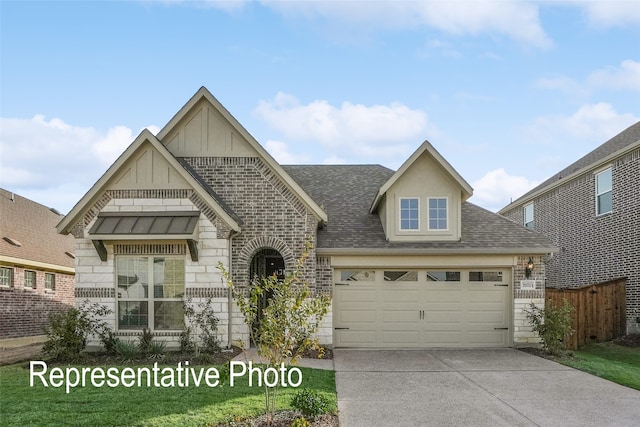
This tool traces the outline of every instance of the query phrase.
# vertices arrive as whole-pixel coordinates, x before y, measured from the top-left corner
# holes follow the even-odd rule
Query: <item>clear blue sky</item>
[[[427,138],[475,189],[472,201],[494,211],[640,119],[640,1],[340,1],[177,1],[45,2],[0,0],[1,29],[0,38],[0,186],[66,213],[145,126],[155,132],[167,122],[201,86],[206,86],[280,163],[376,163],[395,169]]]

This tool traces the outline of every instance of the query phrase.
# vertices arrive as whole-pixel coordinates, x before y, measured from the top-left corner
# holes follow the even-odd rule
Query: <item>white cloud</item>
[[[327,165],[333,165],[348,164],[348,162],[346,159],[333,155],[331,155],[331,156],[323,160],[322,164]]]
[[[563,145],[563,141],[568,140],[598,141],[602,143],[623,130],[640,119],[630,113],[618,113],[611,104],[602,102],[593,104],[583,104],[572,116],[545,116],[537,118],[529,128],[529,133],[537,142]]]
[[[593,1],[580,1],[576,3],[585,8],[590,24],[596,27],[602,27],[606,28],[610,27],[632,25],[640,25],[640,9],[637,0],[597,0]]]
[[[588,79],[588,83],[593,86],[602,87],[620,90],[629,90],[640,91],[640,62],[629,60],[623,60],[619,67],[609,67],[593,72]],[[636,6],[640,11],[640,3]]]
[[[284,142],[273,140],[268,140],[265,144],[266,149],[275,159],[278,163],[283,164],[302,164],[309,163],[310,159],[309,155],[297,155],[290,152],[288,147]]]
[[[30,119],[0,118],[0,125],[2,131],[0,138],[0,149],[2,153],[0,160],[0,186],[37,202],[54,207],[64,212],[70,209],[134,139],[131,129],[123,126],[117,126],[102,132],[90,127],[73,126],[57,118],[46,120],[44,116],[38,115]],[[151,131],[159,129],[154,126]]]
[[[504,168],[500,168],[487,172],[484,176],[471,184],[474,189],[474,194],[472,198],[472,202],[493,211],[496,211],[507,205],[512,199],[514,200],[540,183],[521,176],[511,175],[506,172]]]
[[[429,121],[425,112],[412,109],[400,103],[368,106],[344,102],[338,108],[323,100],[317,100],[303,106],[293,95],[278,93],[272,101],[261,101],[255,110],[255,114],[289,139],[301,144],[319,144],[333,151],[330,155],[339,156],[354,154],[361,158],[378,159],[394,158],[406,156],[424,139],[440,133]]]
[[[522,42],[540,47],[548,47],[552,44],[540,24],[537,4],[533,2],[490,0],[444,1],[402,1],[382,0],[360,1],[294,1],[264,0],[260,2],[284,16],[295,19],[302,17],[307,19],[319,17],[328,20],[345,22],[354,27],[375,29],[400,30],[426,27],[438,30],[448,34],[459,35],[476,35],[485,33],[506,35]]]

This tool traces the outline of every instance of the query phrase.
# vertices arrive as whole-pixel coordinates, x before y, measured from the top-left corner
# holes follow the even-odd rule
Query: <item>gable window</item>
[[[419,230],[419,198],[400,198],[400,230]]]
[[[125,330],[130,329],[139,330],[145,328],[156,330],[171,330],[182,329],[184,325],[184,315],[183,304],[185,288],[185,261],[182,257],[118,256],[116,259],[118,311],[118,329]]]
[[[13,286],[13,269],[11,268],[4,267],[0,267],[0,286],[9,287]]]
[[[429,206],[428,213],[429,217],[428,222],[429,226],[429,230],[448,230],[447,211],[447,198],[429,198],[428,202]]]
[[[55,275],[52,273],[45,273],[45,289],[53,291],[54,289],[55,291]]]
[[[535,204],[531,203],[524,206],[524,226],[529,229],[533,229],[535,224],[534,221],[534,205]]]
[[[609,168],[596,174],[596,215],[602,215],[612,211],[612,169]]]
[[[36,287],[36,271],[26,270],[24,272],[24,287],[35,289]]]

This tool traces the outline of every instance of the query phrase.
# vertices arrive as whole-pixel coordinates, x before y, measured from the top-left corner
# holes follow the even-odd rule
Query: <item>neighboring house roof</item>
[[[73,237],[60,235],[56,231],[56,225],[62,218],[60,214],[47,207],[3,189],[0,189],[0,261],[31,266],[35,268],[51,269],[73,273],[75,266],[74,258],[75,244]],[[6,240],[12,241],[20,246],[13,244]]]
[[[551,177],[502,209],[498,212],[501,214],[518,205],[528,201],[549,190],[571,179],[589,171],[599,168],[617,157],[637,148],[640,147],[640,121],[626,129],[606,142]]]
[[[370,208],[370,212],[374,212],[385,194],[391,187],[411,166],[419,157],[426,152],[432,156],[436,161],[455,182],[461,187],[462,201],[467,200],[473,193],[473,189],[444,158],[440,154],[428,141],[424,141],[422,145],[414,152],[388,180],[381,185],[374,198]]]
[[[282,167],[328,212],[329,220],[326,226],[318,231],[317,253],[360,253],[375,254],[377,249],[381,254],[404,253],[449,253],[453,254],[476,253],[548,253],[556,250],[547,238],[507,219],[468,202],[463,203],[461,209],[462,237],[460,241],[426,242],[388,242],[378,215],[370,212],[371,201],[378,193],[379,188],[394,175],[394,171],[379,165],[297,165]]]
[[[158,140],[163,141],[178,123],[186,117],[198,103],[203,98],[213,106],[227,121],[250,145],[262,158],[282,181],[288,186],[293,193],[297,195],[319,221],[327,222],[327,214],[316,203],[294,180],[290,178],[282,167],[235,118],[203,85],[194,95],[157,134]]]
[[[208,186],[204,186],[191,174],[183,166],[149,130],[144,129],[129,147],[119,157],[63,219],[57,226],[58,232],[68,234],[74,226],[87,211],[91,209],[96,200],[101,196],[103,189],[120,170],[134,153],[146,142],[150,143],[183,179],[184,178],[193,188],[207,203],[221,219],[235,231],[240,231],[241,227],[235,216],[226,209],[221,206],[219,198],[215,199],[215,193]]]

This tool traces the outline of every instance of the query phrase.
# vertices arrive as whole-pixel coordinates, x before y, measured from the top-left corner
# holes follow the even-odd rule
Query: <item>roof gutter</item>
[[[528,247],[518,248],[466,248],[462,249],[456,248],[316,248],[316,254],[324,256],[350,256],[361,255],[380,256],[389,255],[393,256],[412,255],[446,255],[450,256],[461,255],[510,255],[533,254],[547,254],[559,252],[558,248],[553,246],[533,248]]]

